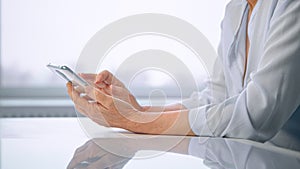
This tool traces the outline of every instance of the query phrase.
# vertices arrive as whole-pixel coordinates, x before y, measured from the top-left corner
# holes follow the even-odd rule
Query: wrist
[[[176,120],[177,116],[178,118],[179,113],[174,112],[172,113],[158,112],[154,112],[138,111],[130,118],[133,120],[129,120],[126,124],[126,129],[133,132],[138,133],[157,134],[166,134],[169,129]],[[143,107],[146,108],[147,110],[147,107]]]

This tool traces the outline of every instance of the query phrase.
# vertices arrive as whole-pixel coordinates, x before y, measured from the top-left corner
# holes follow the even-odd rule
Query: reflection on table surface
[[[251,169],[272,168],[300,168],[300,152],[288,149],[278,147],[268,144],[259,143],[252,141],[239,139],[219,138],[193,137],[169,136],[146,135],[134,134],[120,130],[109,130],[103,127],[98,129],[97,137],[90,139],[84,133],[77,119],[65,118],[54,118],[46,119],[0,119],[0,169],[16,169],[20,168],[41,169],[39,168],[47,169],[74,168],[79,169],[88,168],[92,169],[113,168],[135,169],[146,168],[186,168],[190,169],[213,168],[238,169],[247,168]]]
[[[268,145],[258,144],[241,140],[218,138],[208,138],[160,136],[155,136],[151,137],[147,136],[145,138],[141,137],[137,138],[128,136],[130,137],[116,138],[96,138],[88,141],[76,150],[73,157],[67,168],[123,168],[128,163],[134,160],[146,160],[159,157],[167,153],[173,153],[185,155],[180,157],[194,156],[201,159],[196,167],[201,168],[228,168],[232,169],[249,168],[257,169],[268,168],[300,168],[300,153],[273,147]],[[163,168],[169,168],[168,164],[173,162],[169,159],[162,163]]]

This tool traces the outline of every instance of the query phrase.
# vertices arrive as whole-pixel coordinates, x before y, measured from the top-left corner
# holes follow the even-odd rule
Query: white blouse
[[[224,19],[222,22],[222,29],[221,40],[218,53],[218,57],[215,64],[215,70],[207,87],[204,91],[193,94],[191,98],[183,101],[183,105],[189,109],[189,121],[193,132],[200,136],[214,136],[244,138],[260,141],[265,141],[270,139],[281,130],[285,128],[299,136],[300,132],[299,118],[300,114],[300,6],[300,0],[259,0],[253,10],[248,26],[248,35],[250,44],[247,67],[244,82],[243,78],[245,59],[246,23],[247,23],[248,5],[246,0],[233,0],[227,5]]]

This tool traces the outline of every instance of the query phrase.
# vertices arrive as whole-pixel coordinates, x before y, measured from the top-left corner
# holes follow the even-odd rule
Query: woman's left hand
[[[122,100],[122,96],[128,96],[128,90],[124,90],[124,88],[117,86],[109,87],[104,89],[91,86],[89,86],[79,90],[71,83],[67,83],[68,93],[73,101],[77,110],[81,113],[85,115],[97,123],[104,126],[116,127],[125,128],[131,123],[137,120],[141,110],[137,109],[133,106],[126,100]],[[88,96],[80,96],[83,89]],[[91,97],[93,100],[95,101],[91,101]]]

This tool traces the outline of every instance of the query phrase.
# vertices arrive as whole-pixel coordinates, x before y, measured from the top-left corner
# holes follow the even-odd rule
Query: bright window
[[[49,63],[64,64],[75,67],[78,58],[84,46],[91,37],[99,30],[108,24],[126,16],[143,13],[158,13],[171,15],[182,19],[190,23],[199,29],[209,40],[216,50],[219,42],[220,30],[220,23],[224,13],[225,5],[230,0],[212,1],[186,0],[151,0],[147,1],[133,0],[124,1],[122,0],[109,1],[89,0],[87,1],[79,0],[1,0],[1,76],[1,90],[4,91],[8,88],[13,89],[31,89],[38,88],[45,92],[50,88],[63,88],[65,83],[44,66]],[[31,90],[27,95],[38,95],[41,90]],[[154,82],[157,77],[154,72],[153,76]],[[160,80],[154,83],[161,84]],[[12,94],[17,90],[11,90]],[[148,87],[145,84],[140,86]],[[142,82],[141,84],[148,82]]]

